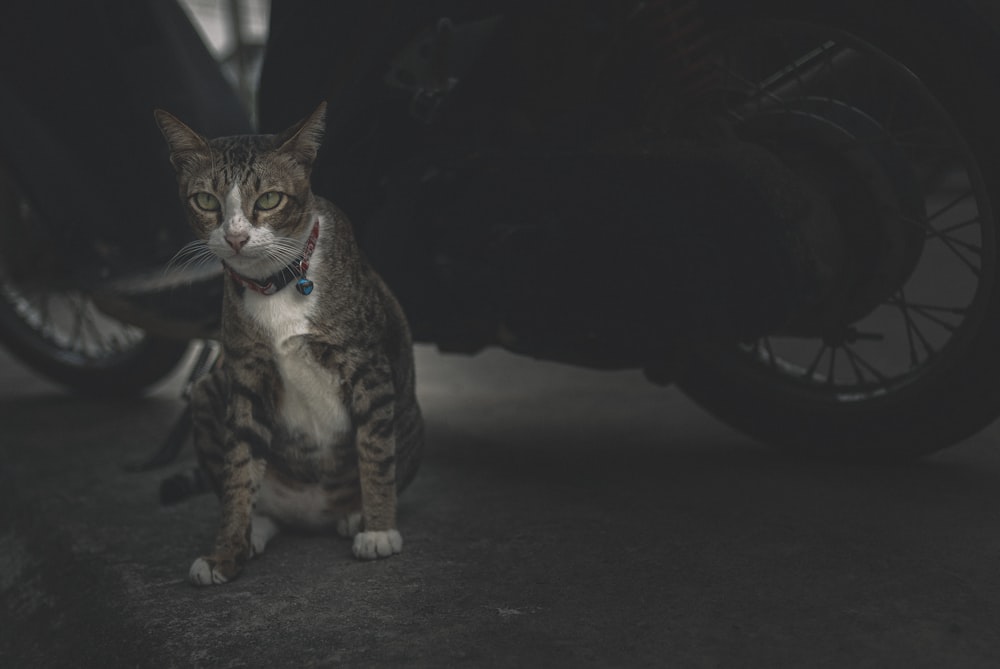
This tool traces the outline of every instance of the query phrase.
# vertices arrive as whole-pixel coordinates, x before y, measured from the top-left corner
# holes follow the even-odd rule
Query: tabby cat
[[[324,132],[324,103],[305,120],[280,134],[206,139],[163,110],[154,113],[166,141],[197,244],[222,260],[225,286],[222,313],[222,365],[197,383],[191,396],[196,454],[221,501],[221,522],[212,552],[195,560],[188,575],[196,585],[222,584],[238,576],[248,559],[260,553],[281,527],[315,530],[331,528],[353,539],[353,554],[363,560],[399,554],[403,542],[396,526],[397,494],[416,474],[424,427],[416,398],[411,336],[401,308],[383,281],[359,254],[347,217],[326,200],[312,193],[309,175]]]

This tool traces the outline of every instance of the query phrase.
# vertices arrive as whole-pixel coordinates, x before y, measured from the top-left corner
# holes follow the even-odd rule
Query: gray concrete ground
[[[2,356],[0,372],[0,667],[196,667],[998,667],[1000,658],[1000,426],[919,464],[893,469],[786,460],[715,423],[674,390],[651,387],[637,373],[601,373],[524,360],[493,351],[472,359],[419,350],[420,391],[428,423],[428,445],[423,472],[402,499],[403,554],[385,562],[356,563],[346,541],[333,537],[281,535],[238,581],[224,587],[198,590],[184,581],[190,561],[211,543],[217,503],[206,495],[168,509],[157,505],[157,486],[169,470],[131,475],[120,466],[157,445],[182,405],[171,393],[127,402],[68,397]]]

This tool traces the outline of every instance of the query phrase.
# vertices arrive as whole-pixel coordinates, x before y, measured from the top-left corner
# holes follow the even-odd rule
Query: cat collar
[[[262,295],[271,295],[276,293],[293,281],[298,292],[303,295],[309,295],[314,287],[313,282],[305,278],[311,256],[315,248],[319,232],[319,219],[314,225],[301,255],[291,263],[277,272],[262,280],[251,279],[240,274],[223,260],[223,266],[226,271],[237,283]]]

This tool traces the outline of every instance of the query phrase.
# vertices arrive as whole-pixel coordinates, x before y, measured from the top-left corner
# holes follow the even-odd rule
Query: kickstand
[[[125,470],[133,472],[146,471],[165,466],[175,461],[186,443],[192,427],[192,412],[190,404],[190,394],[193,384],[200,378],[214,369],[221,362],[221,347],[217,342],[208,340],[203,342],[195,362],[188,377],[182,396],[186,403],[181,413],[163,442],[155,451],[142,460],[125,464]]]

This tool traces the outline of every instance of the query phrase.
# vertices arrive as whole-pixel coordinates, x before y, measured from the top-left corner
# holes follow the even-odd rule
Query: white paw
[[[213,568],[205,558],[200,557],[193,562],[189,571],[189,580],[196,585],[203,586],[227,583],[227,579],[217,570]]]
[[[279,531],[279,526],[270,518],[265,516],[255,515],[252,518],[251,541],[251,557],[255,557],[263,553],[268,543]]]
[[[385,531],[367,531],[358,533],[355,537],[353,547],[353,553],[356,558],[369,560],[386,557],[399,553],[402,549],[402,537],[396,529]]]
[[[338,519],[336,530],[339,535],[346,538],[354,538],[359,532],[362,525],[362,514],[359,512],[355,512]]]

